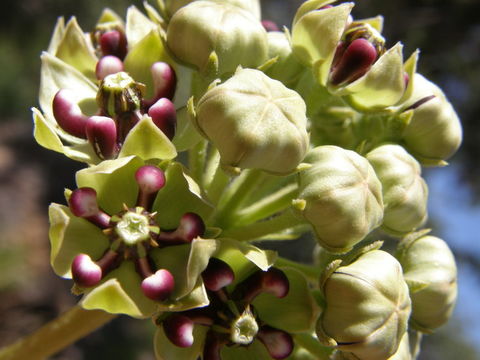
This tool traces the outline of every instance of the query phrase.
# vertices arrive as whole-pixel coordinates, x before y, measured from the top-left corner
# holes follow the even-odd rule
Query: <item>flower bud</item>
[[[170,139],[174,137],[176,129],[176,112],[174,104],[170,100],[166,98],[161,98],[150,107],[147,114],[151,117],[155,125]]]
[[[88,117],[83,114],[82,111],[74,99],[74,93],[67,89],[60,89],[54,97],[52,107],[54,116],[59,126],[65,131],[70,134],[80,138],[86,138],[85,127]]]
[[[264,344],[271,357],[274,359],[285,359],[292,353],[294,346],[293,340],[290,334],[284,331],[273,328],[269,326],[262,326],[257,335],[258,339]]]
[[[87,119],[85,130],[88,139],[98,156],[102,159],[110,159],[116,156],[117,150],[117,130],[115,121],[112,118],[103,116],[93,116]]]
[[[310,151],[304,161],[312,166],[299,173],[299,198],[293,202],[301,212],[302,216],[313,226],[319,244],[330,252],[340,253],[349,251],[371,231],[382,223],[383,211],[383,205],[381,185],[372,167],[365,158],[352,151],[333,146],[320,146]]]
[[[132,112],[140,109],[142,95],[141,93],[142,85],[136,82],[125,72],[119,72],[117,73],[108,75],[101,81],[97,95],[97,102],[102,111],[106,116],[113,117]]]
[[[369,152],[366,156],[372,166],[382,185],[382,190],[384,205],[384,209],[383,228],[396,234],[405,234],[411,232],[424,223],[427,217],[427,208],[428,188],[426,183],[421,176],[421,168],[417,161],[399,145],[383,145]]]
[[[414,78],[413,93],[409,100],[405,104],[405,111],[413,110],[413,115],[403,134],[403,139],[408,149],[416,156],[434,161],[445,160],[451,157],[458,149],[462,140],[462,130],[460,121],[454,109],[441,90],[436,85],[429,81],[421,75],[417,73]]]
[[[102,80],[108,75],[114,74],[120,72],[124,70],[124,65],[122,61],[116,56],[109,55],[101,58],[98,62],[96,66],[96,70],[95,71],[97,79]]]
[[[364,360],[386,360],[397,351],[401,340],[406,332],[411,306],[407,285],[403,279],[401,266],[395,258],[386,252],[379,250],[371,250],[361,255],[350,264],[337,267],[330,274],[325,272],[321,286],[325,297],[326,305],[317,324],[317,334],[321,342],[328,346],[334,346],[343,352],[353,353],[355,359]]]
[[[193,334],[194,323],[189,317],[179,314],[172,314],[167,318],[163,321],[163,325],[165,334],[170,341],[175,345],[179,347],[188,347],[192,346],[194,341]]]
[[[147,277],[142,281],[141,286],[142,292],[149,298],[156,301],[162,301],[166,299],[170,296],[174,289],[175,283],[174,279],[172,275],[169,271],[164,269],[159,269],[154,274]]]
[[[260,19],[260,0],[223,0],[224,3],[229,3],[233,5],[238,6],[243,9],[248,11],[253,14],[255,18]],[[168,14],[172,15],[182,7],[187,5],[192,2],[197,0],[165,0],[165,6],[167,10]]]
[[[153,81],[154,89],[154,94],[153,98],[148,100],[144,99],[143,102],[144,107],[148,109],[151,106],[158,100],[162,98],[166,98],[172,100],[175,94],[176,86],[177,82],[176,75],[175,71],[172,66],[165,62],[155,62],[151,67],[151,72]]]
[[[89,287],[94,286],[100,282],[102,278],[102,271],[101,267],[94,262],[88,255],[84,254],[79,254],[74,258],[71,269],[72,273],[72,277],[76,284],[82,287]]]
[[[205,287],[209,290],[214,291],[218,291],[223,288],[231,284],[234,280],[234,273],[230,266],[222,260],[215,258],[211,258],[206,269],[202,272],[202,276]]]
[[[194,213],[186,213],[180,218],[180,223],[177,229],[173,231],[162,231],[158,236],[158,240],[162,242],[173,244],[189,243],[195,238],[204,234],[205,230],[205,225],[201,217]]]
[[[294,171],[304,156],[308,147],[308,136],[306,128],[306,106],[303,100],[296,92],[285,87],[281,82],[271,79],[259,70],[247,69],[241,69],[230,79],[208,91],[198,102],[195,123],[202,134],[210,140],[218,149],[221,156],[221,164],[228,167],[255,168],[278,174],[287,174]]]
[[[457,298],[457,271],[454,257],[446,242],[434,236],[421,236],[417,238],[403,240],[396,255],[402,265],[405,278],[410,288],[412,303],[412,311],[411,322],[412,326],[420,331],[429,333],[446,323],[451,315]]]
[[[171,19],[167,29],[167,44],[171,51],[182,61],[196,67],[199,71],[204,73],[209,72],[212,67],[218,67],[218,74],[233,72],[240,65],[247,67],[257,67],[266,61],[267,55],[267,37],[266,32],[260,22],[252,14],[238,6],[230,4],[224,1],[195,1],[183,7],[176,12]],[[218,64],[211,58],[214,53],[218,59]]]

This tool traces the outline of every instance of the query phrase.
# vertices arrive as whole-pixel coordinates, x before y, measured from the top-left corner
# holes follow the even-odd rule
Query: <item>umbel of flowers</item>
[[[259,0],[158,0],[154,5],[145,3],[145,14],[133,6],[128,9],[125,21],[111,10],[105,10],[92,30],[86,34],[74,19],[58,21],[48,49],[42,55],[39,109],[33,109],[34,135],[40,145],[88,165],[76,174],[77,188],[65,191],[66,203],[50,205],[51,264],[57,275],[73,280],[73,293],[82,295],[78,305],[85,309],[152,319],[157,327],[153,342],[157,359],[312,359],[399,360],[416,359],[423,333],[431,333],[449,319],[456,300],[456,266],[447,243],[422,229],[427,220],[428,187],[422,176],[422,166],[444,166],[460,145],[463,132],[454,109],[439,87],[416,72],[418,51],[404,58],[401,42],[391,46],[382,34],[383,17],[355,19],[352,14],[354,4],[323,0],[306,0],[293,15],[292,27],[280,28],[261,16]],[[289,240],[302,249],[306,232],[317,240],[315,264],[301,264],[262,248],[263,240]],[[382,249],[381,236],[395,249],[395,256]]]

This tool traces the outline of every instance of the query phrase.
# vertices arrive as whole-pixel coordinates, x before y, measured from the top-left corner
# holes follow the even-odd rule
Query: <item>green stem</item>
[[[320,275],[321,271],[322,270],[312,265],[308,265],[300,263],[281,257],[280,257],[276,260],[275,264],[279,266],[282,266],[294,268],[302,273],[310,280],[314,282],[318,282]]]
[[[210,154],[209,154],[205,168],[205,173],[203,179],[203,185],[206,194],[208,198],[213,204],[217,204],[221,195],[226,187],[230,181],[230,176],[223,171],[220,165],[220,155],[217,149],[211,148]]]
[[[55,319],[42,327],[32,334],[0,350],[0,360],[6,360],[45,359],[61,350],[105,324],[117,316],[98,310],[86,310],[77,305],[72,308]]]
[[[218,203],[215,221],[216,226],[224,227],[228,227],[232,221],[235,221],[233,215],[236,211],[247,199],[250,194],[254,191],[256,186],[263,178],[264,174],[262,171],[255,169],[249,169],[247,170],[243,170],[241,174],[232,181],[230,185],[222,194]]]
[[[314,355],[317,360],[329,360],[332,353],[333,349],[324,346],[313,336],[309,334],[295,334],[294,339],[297,344],[304,348],[308,351],[313,355]]]
[[[297,193],[298,189],[298,185],[295,183],[286,186],[258,201],[249,206],[242,209],[235,214],[236,222],[239,225],[250,224],[273,215],[278,212],[283,210],[291,205],[291,202]]]
[[[302,222],[298,217],[291,209],[288,209],[281,214],[270,219],[245,226],[227,229],[222,233],[222,237],[230,237],[240,241],[251,241],[266,237],[269,235],[276,234],[280,232],[297,226],[302,224]]]
[[[202,140],[188,151],[188,163],[190,171],[190,174],[194,179],[199,184],[203,175],[204,170],[208,144],[207,140]]]

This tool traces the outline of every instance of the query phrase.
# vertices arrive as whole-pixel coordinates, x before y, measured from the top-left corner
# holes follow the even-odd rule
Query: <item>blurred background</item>
[[[76,303],[77,299],[69,293],[71,283],[55,276],[49,265],[49,250],[47,209],[50,202],[63,202],[63,188],[74,188],[74,172],[83,167],[37,145],[33,139],[30,107],[37,105],[41,51],[46,48],[57,17],[75,15],[84,30],[92,29],[103,7],[110,7],[123,16],[128,5],[143,6],[141,1],[107,0],[1,0],[0,5],[0,347],[30,333]],[[425,170],[425,174],[430,190],[430,224],[435,230],[432,234],[443,238],[450,244],[457,258],[459,270],[459,300],[452,320],[437,332],[424,340],[420,360],[480,359],[480,203],[480,123],[476,117],[480,112],[480,6],[479,0],[358,0],[353,12],[355,18],[370,17],[381,13],[385,19],[384,33],[389,47],[399,41],[404,43],[406,57],[417,48],[422,49],[418,70],[441,87],[454,105],[462,120],[465,138],[461,149],[446,168]],[[138,321],[120,317],[54,357],[64,360],[94,359],[153,360],[151,334],[154,326],[148,321]],[[290,27],[294,12],[302,0],[262,0],[263,17]]]

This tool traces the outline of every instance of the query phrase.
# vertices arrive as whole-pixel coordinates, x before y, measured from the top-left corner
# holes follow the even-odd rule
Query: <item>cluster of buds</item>
[[[421,165],[441,165],[458,150],[462,135],[459,120],[451,104],[437,86],[416,73],[417,52],[404,62],[401,43],[387,49],[382,32],[383,18],[354,19],[351,14],[353,3],[334,4],[334,0],[306,0],[296,12],[291,31],[261,18],[259,0],[159,0],[157,10],[146,3],[147,16],[130,6],[125,24],[113,11],[105,10],[92,34],[84,35],[73,18],[65,25],[60,19],[48,51],[42,55],[41,111],[34,109],[35,137],[41,145],[92,166],[77,173],[77,189],[65,193],[68,205],[50,205],[51,264],[58,275],[73,279],[75,292],[83,294],[81,305],[86,309],[101,309],[111,313],[153,318],[157,327],[154,342],[157,359],[329,359],[381,360],[414,359],[407,328],[427,334],[448,321],[456,299],[456,266],[447,244],[419,229],[426,223],[428,190]],[[296,238],[312,228],[322,260],[313,268],[280,258],[274,252],[249,245],[247,241]],[[372,241],[380,230],[400,239],[395,258]],[[188,161],[173,160],[183,150]]]

